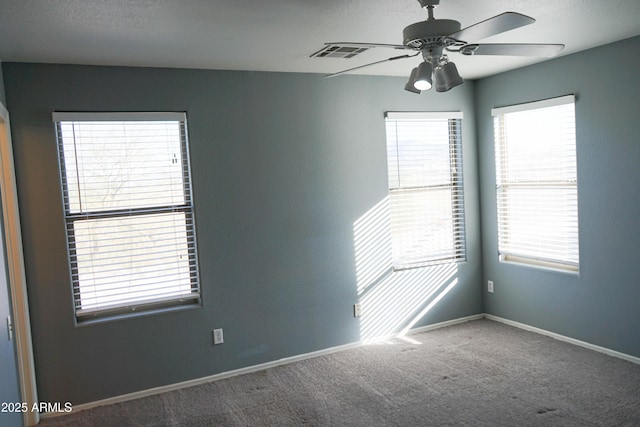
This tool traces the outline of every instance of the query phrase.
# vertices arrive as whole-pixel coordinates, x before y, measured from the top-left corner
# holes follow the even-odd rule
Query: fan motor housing
[[[454,20],[442,19],[432,19],[415,23],[408,26],[403,30],[403,45],[420,48],[425,44],[436,43],[443,38],[459,31],[461,28],[460,22]]]

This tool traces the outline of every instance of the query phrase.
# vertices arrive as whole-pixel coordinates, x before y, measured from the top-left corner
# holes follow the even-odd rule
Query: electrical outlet
[[[353,305],[353,313],[354,317],[361,317],[361,305],[358,303]]]
[[[490,280],[488,282],[488,291],[489,293],[493,293],[494,291],[494,282]]]
[[[223,335],[223,329],[214,329],[213,332],[213,343],[214,345],[223,344],[224,340]]]

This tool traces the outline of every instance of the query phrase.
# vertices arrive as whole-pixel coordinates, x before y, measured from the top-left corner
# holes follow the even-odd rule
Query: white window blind
[[[386,116],[386,129],[393,264],[396,269],[417,267],[433,264],[465,260],[465,238],[461,130],[462,112],[429,113],[409,112],[389,112]]]
[[[75,310],[78,321],[82,319],[198,302],[200,297],[196,256],[196,243],[188,157],[186,119],[184,113],[53,113],[56,127],[68,246]]]
[[[511,261],[577,272],[579,266],[578,211],[574,96],[562,97],[492,110],[494,121],[496,165],[497,208],[500,260]]]

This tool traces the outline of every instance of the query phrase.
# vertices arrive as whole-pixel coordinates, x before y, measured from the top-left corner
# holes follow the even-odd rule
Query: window
[[[92,318],[199,302],[200,295],[196,257],[196,244],[187,145],[186,119],[184,113],[53,113],[53,119],[56,124],[60,170],[64,204],[69,258],[76,318],[80,321]]]
[[[517,262],[551,268],[578,272],[579,265],[575,118],[574,97],[570,95],[562,97],[492,110],[494,121],[496,164],[497,211],[500,260]]]
[[[388,112],[386,116],[386,127],[390,206],[391,214],[392,254],[393,266],[397,269],[417,267],[433,264],[465,260],[465,242],[461,131],[462,112],[432,113],[400,113]]]

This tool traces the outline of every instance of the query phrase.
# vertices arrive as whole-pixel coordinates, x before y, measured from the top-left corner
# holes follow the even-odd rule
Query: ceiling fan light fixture
[[[414,82],[414,88],[421,91],[425,90],[429,90],[432,86],[432,65],[428,62],[424,61],[417,67]]]
[[[443,92],[447,91],[452,88],[448,86],[446,79],[446,74],[441,65],[434,70],[434,82],[435,88],[437,92]]]
[[[479,44],[474,42],[535,23],[534,18],[515,12],[505,12],[462,29],[460,21],[449,19],[435,19],[434,10],[441,0],[418,0],[419,4],[428,12],[428,19],[407,25],[403,30],[403,44],[348,42],[325,43],[336,48],[359,49],[367,49],[375,47],[389,48],[413,51],[414,53],[397,56],[361,65],[324,76],[332,77],[366,67],[385,62],[414,57],[421,54],[424,61],[417,68],[413,69],[408,81],[405,86],[405,90],[415,93],[430,89],[435,85],[436,92],[445,92],[464,83],[455,64],[449,62],[444,51],[469,56],[487,56],[491,55],[510,56],[527,56],[550,57],[555,55],[564,48],[564,44],[508,43],[499,43]]]
[[[455,64],[451,62],[446,62],[434,70],[434,74],[436,90],[438,92],[444,92],[462,84],[464,81],[458,72],[457,68]]]
[[[418,89],[414,86],[418,69],[419,68],[415,67],[411,71],[409,79],[405,85],[404,89],[408,91],[413,93],[420,94],[421,90]]]

